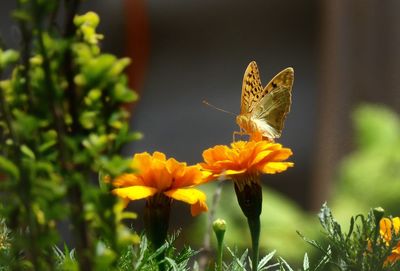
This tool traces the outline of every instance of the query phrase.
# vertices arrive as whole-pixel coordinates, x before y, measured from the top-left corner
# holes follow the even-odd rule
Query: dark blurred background
[[[329,197],[337,165],[341,158],[352,150],[350,114],[354,106],[362,102],[382,103],[399,112],[400,108],[400,0],[367,0],[307,1],[271,0],[240,1],[224,0],[216,1],[152,0],[105,0],[101,1],[86,1],[80,11],[95,10],[101,17],[99,32],[104,33],[103,50],[119,55],[132,57],[132,65],[129,72],[132,85],[140,94],[140,101],[132,107],[131,127],[144,134],[144,138],[126,147],[123,153],[130,156],[136,152],[159,150],[176,159],[193,163],[201,161],[201,151],[217,144],[230,144],[233,132],[238,130],[234,117],[215,110],[202,104],[203,100],[235,113],[239,113],[241,88],[244,70],[250,61],[256,60],[260,69],[261,79],[264,85],[278,72],[289,65],[295,69],[295,79],[291,112],[288,116],[282,138],[277,140],[293,150],[295,167],[282,174],[266,177],[264,183],[294,200],[307,210],[316,210]],[[9,15],[15,1],[3,1],[0,10],[1,35],[5,41],[10,41],[9,46],[17,46],[18,34]]]

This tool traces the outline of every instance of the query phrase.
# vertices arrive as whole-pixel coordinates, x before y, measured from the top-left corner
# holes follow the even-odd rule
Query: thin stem
[[[67,163],[67,154],[64,142],[65,133],[63,113],[62,106],[59,105],[55,96],[56,90],[55,85],[51,76],[50,60],[46,49],[44,45],[43,36],[43,31],[40,20],[40,12],[38,8],[37,0],[34,1],[36,10],[35,15],[36,20],[37,18],[36,24],[39,48],[41,54],[43,58],[43,67],[45,79],[46,84],[48,88],[48,92],[50,109],[53,115],[55,125],[57,133],[57,139],[58,146],[60,153],[60,157],[61,163],[63,168],[65,168]]]
[[[248,223],[251,235],[252,243],[252,270],[257,270],[258,263],[259,259],[259,247],[260,227],[260,218],[258,217],[251,217],[253,218],[248,218]]]
[[[21,72],[24,79],[24,91],[26,92],[28,96],[28,100],[31,107],[32,108],[34,108],[34,100],[32,90],[30,86],[30,74],[29,76],[30,64],[31,43],[32,37],[32,31],[29,29],[27,24],[25,20],[18,20],[18,24],[22,35],[21,46],[21,57],[23,68]],[[22,6],[21,1],[17,1],[17,7],[18,9],[22,8]]]
[[[5,122],[11,138],[13,142],[14,160],[21,174],[18,183],[18,187],[17,191],[24,208],[26,212],[26,220],[23,221],[29,226],[30,232],[28,240],[29,248],[29,253],[28,258],[30,258],[34,267],[40,268],[38,262],[39,258],[38,253],[40,253],[37,248],[37,229],[34,216],[31,209],[31,182],[28,175],[26,171],[23,167],[21,153],[19,149],[20,145],[20,141],[18,136],[14,129],[12,124],[13,120],[9,109],[6,102],[4,95],[4,90],[0,87],[0,98],[1,112],[4,117]],[[17,256],[20,253],[16,247],[13,251]],[[16,268],[17,269],[20,267],[16,266],[12,266],[12,269]],[[18,231],[21,229],[17,229]]]
[[[217,186],[213,195],[211,208],[210,209],[208,217],[207,226],[207,231],[204,237],[203,246],[206,249],[210,249],[210,238],[212,230],[212,226],[215,216],[216,210],[221,196],[223,183],[221,180],[217,185]]]
[[[217,260],[217,271],[222,271],[222,267],[223,251],[223,242],[218,242]]]
[[[221,196],[222,190],[223,181],[220,181],[217,186],[214,192],[211,205],[208,216],[207,222],[207,226],[203,241],[203,245],[202,254],[199,258],[199,262],[200,270],[206,270],[207,265],[210,257],[211,251],[210,238],[212,230],[212,223],[213,223],[217,207]]]
[[[69,109],[72,119],[72,133],[77,133],[80,131],[78,111],[78,99],[77,95],[76,86],[74,82],[74,77],[72,55],[72,51],[70,46],[66,51],[64,57],[64,71],[68,85],[66,90],[67,96],[68,94]],[[66,18],[64,34],[65,38],[70,39],[72,38],[75,32],[75,26],[73,22],[74,17],[77,12],[79,6],[80,0],[71,0],[65,2],[66,8]]]

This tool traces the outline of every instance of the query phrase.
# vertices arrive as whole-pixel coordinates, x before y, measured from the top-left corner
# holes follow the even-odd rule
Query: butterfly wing
[[[252,61],[245,70],[242,86],[241,105],[241,109],[240,114],[244,114],[252,112],[258,101],[262,98],[263,88],[261,82],[258,68],[256,62]]]
[[[266,94],[258,101],[253,110],[251,118],[263,135],[271,139],[280,137],[282,132],[286,116],[290,110],[291,102],[291,92],[294,80],[294,72],[292,68],[286,68],[275,76],[267,85],[263,90]]]

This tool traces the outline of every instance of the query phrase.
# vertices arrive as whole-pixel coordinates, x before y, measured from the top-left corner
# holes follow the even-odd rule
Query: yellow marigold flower
[[[278,173],[284,171],[289,167],[293,167],[293,163],[284,161],[293,154],[289,148],[283,148],[281,144],[256,138],[257,140],[233,142],[230,147],[225,145],[218,145],[203,152],[204,163],[199,164],[205,171],[210,173],[210,179],[221,177],[233,179],[236,196],[240,207],[247,219],[251,236],[253,253],[252,258],[252,266],[258,266],[258,256],[260,228],[260,216],[262,209],[262,190],[259,176],[264,173],[269,174]]]
[[[391,219],[387,218],[382,218],[380,221],[380,234],[381,236],[384,240],[387,246],[388,245],[392,239],[392,232],[394,231],[395,235],[399,235],[400,225],[400,217],[396,217]],[[400,242],[398,242],[396,246],[392,251],[392,255],[391,253],[386,260],[386,262],[392,263],[400,259]]]
[[[281,144],[276,143],[269,141],[262,140],[260,141],[239,141],[232,143],[230,147],[225,145],[218,145],[203,152],[204,163],[200,163],[200,166],[205,170],[211,173],[213,178],[224,176],[233,179],[241,191],[246,184],[250,185],[253,182],[258,182],[258,176],[263,173],[268,174],[274,174],[284,171],[289,167],[293,166],[293,162],[283,162],[292,155],[292,151],[288,148],[283,148]]]
[[[206,203],[206,195],[201,191],[192,187],[204,182],[203,174],[198,166],[189,166],[185,163],[179,162],[173,158],[166,159],[166,155],[160,152],[155,152],[151,155],[146,152],[133,155],[132,167],[139,172],[124,174],[118,177],[113,182],[113,186],[118,187],[111,192],[122,198],[132,200],[137,200],[146,198],[151,201],[152,198],[161,194],[169,198],[185,202],[191,205],[191,212],[193,216],[208,210]]]

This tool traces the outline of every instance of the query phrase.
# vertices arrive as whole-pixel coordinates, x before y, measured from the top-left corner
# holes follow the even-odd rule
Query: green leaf
[[[138,96],[136,92],[126,86],[126,85],[118,83],[115,86],[111,93],[111,95],[116,102],[122,102],[127,103],[135,101],[138,99]]]
[[[110,76],[115,76],[113,77],[119,76],[122,72],[131,62],[131,61],[129,58],[125,57],[126,58],[122,58],[116,61],[110,70]]]
[[[130,158],[123,158],[119,156],[115,155],[110,159],[106,157],[102,157],[100,160],[102,170],[113,177],[129,171],[132,171],[131,166],[130,168],[132,162]]]
[[[0,156],[0,168],[2,171],[16,179],[19,179],[19,175],[20,175],[18,167],[11,161],[4,157],[5,156]]]
[[[86,105],[90,106],[94,103],[98,101],[101,97],[102,93],[100,89],[96,88],[93,89],[92,88],[84,99]]]
[[[45,152],[46,151],[55,145],[56,145],[57,141],[55,140],[52,140],[48,141],[42,144],[38,147],[38,151],[41,153]]]
[[[95,125],[96,120],[98,113],[99,112],[93,111],[84,111],[80,116],[79,120],[82,126],[86,129],[92,129]]]
[[[20,149],[22,153],[33,160],[37,159],[36,158],[36,157],[33,151],[26,145],[21,145]]]
[[[11,49],[6,50],[4,51],[0,49],[0,70],[2,70],[11,64],[16,63],[19,58],[19,54],[18,52]]]
[[[100,21],[100,17],[94,12],[90,11],[82,15],[76,15],[73,20],[74,24],[78,27],[85,24],[93,27],[97,27]]]

